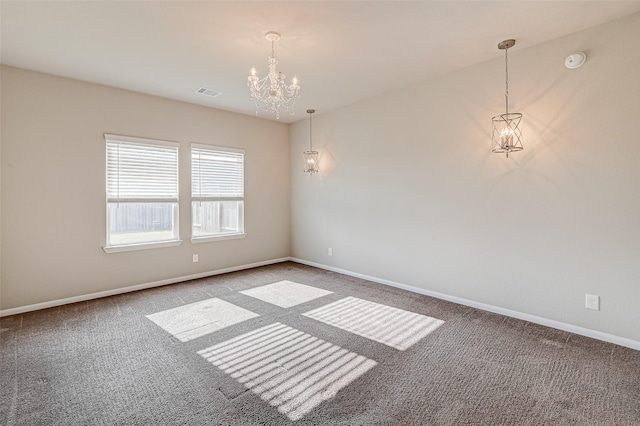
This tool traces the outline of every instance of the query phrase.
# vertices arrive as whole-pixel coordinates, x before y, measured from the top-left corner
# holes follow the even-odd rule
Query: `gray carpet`
[[[137,292],[23,314],[0,319],[1,336],[0,423],[10,425],[351,425],[640,425],[640,352],[549,328],[291,262],[258,268]],[[180,340],[146,316],[215,297],[257,315],[230,325],[216,323],[215,330]],[[384,342],[393,335],[382,328],[367,332],[367,313],[354,320],[352,329],[338,326],[345,320],[345,298],[360,298],[367,307],[381,305],[420,314],[418,323],[431,321],[434,327],[404,346]],[[282,307],[239,292],[286,280],[333,292],[290,307]],[[274,361],[269,364],[259,362],[267,356],[253,350],[260,345]],[[320,321],[317,312],[331,319],[334,323]],[[395,309],[381,319],[392,322]],[[301,347],[292,353],[292,339]]]

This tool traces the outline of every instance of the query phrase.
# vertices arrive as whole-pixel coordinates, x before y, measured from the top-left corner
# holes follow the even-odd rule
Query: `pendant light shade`
[[[497,153],[505,153],[507,158],[511,152],[520,151],[523,149],[522,142],[522,130],[520,125],[522,117],[522,113],[507,113],[492,117],[493,127],[493,147],[492,152]]]
[[[304,163],[305,165],[304,172],[309,173],[314,173],[318,172],[318,151],[306,151],[303,153],[304,157]]]
[[[319,172],[318,152],[313,150],[312,145],[312,115],[316,111],[313,109],[308,109],[306,111],[309,115],[310,123],[309,121],[310,141],[310,146],[309,150],[303,153],[304,167],[304,172],[312,174]]]
[[[498,48],[505,51],[505,113],[492,117],[492,123],[493,127],[492,136],[492,152],[497,153],[505,153],[507,158],[511,152],[519,151],[523,149],[522,140],[522,128],[521,123],[522,117],[522,113],[510,113],[508,98],[509,94],[508,77],[508,48],[515,46],[515,40],[509,39],[498,44]]]

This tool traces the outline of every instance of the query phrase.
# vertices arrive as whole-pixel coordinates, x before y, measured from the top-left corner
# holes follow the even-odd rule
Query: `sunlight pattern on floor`
[[[303,314],[305,316],[344,330],[392,347],[401,350],[405,350],[441,326],[445,321],[392,307],[352,297],[348,297]]]
[[[288,308],[333,293],[330,291],[290,281],[285,280],[239,292],[243,294],[283,308]]]
[[[299,419],[324,401],[332,398],[343,388],[376,365],[375,361],[322,340],[280,323],[274,323],[224,342],[202,350],[198,352],[201,356],[232,377],[294,421]]]
[[[181,341],[186,342],[224,328],[259,316],[255,313],[218,298],[213,298],[185,305],[145,316]]]

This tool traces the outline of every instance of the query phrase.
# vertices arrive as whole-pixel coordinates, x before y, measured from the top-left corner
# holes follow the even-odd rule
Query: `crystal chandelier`
[[[265,39],[271,42],[271,54],[268,59],[269,67],[269,71],[268,75],[259,80],[255,67],[251,69],[251,74],[248,78],[248,86],[250,90],[252,98],[256,106],[256,116],[261,103],[263,104],[266,110],[270,110],[275,113],[277,120],[280,117],[279,112],[280,106],[286,110],[290,110],[292,115],[296,112],[294,109],[296,100],[299,96],[300,87],[296,77],[293,78],[291,84],[287,85],[285,81],[286,75],[276,69],[277,63],[274,51],[274,43],[280,39],[280,34],[273,32],[266,32]]]
[[[505,153],[507,158],[510,152],[519,151],[523,149],[522,142],[522,128],[519,126],[522,118],[522,113],[509,113],[508,96],[509,96],[508,75],[508,49],[516,44],[514,39],[505,40],[498,44],[498,48],[505,51],[505,114],[503,114],[492,117],[493,128],[492,141],[492,152],[497,153]]]
[[[310,122],[309,128],[310,130],[310,146],[309,151],[305,151],[303,154],[304,166],[304,172],[312,174],[319,172],[318,165],[318,151],[313,151],[312,144],[312,115],[316,111],[313,109],[308,109],[305,111],[309,114]]]

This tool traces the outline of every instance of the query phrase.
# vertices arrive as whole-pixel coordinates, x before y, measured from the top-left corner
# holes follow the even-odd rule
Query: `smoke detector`
[[[575,69],[580,67],[585,63],[586,59],[586,54],[583,52],[575,52],[571,54],[565,59],[565,66],[569,69]]]

